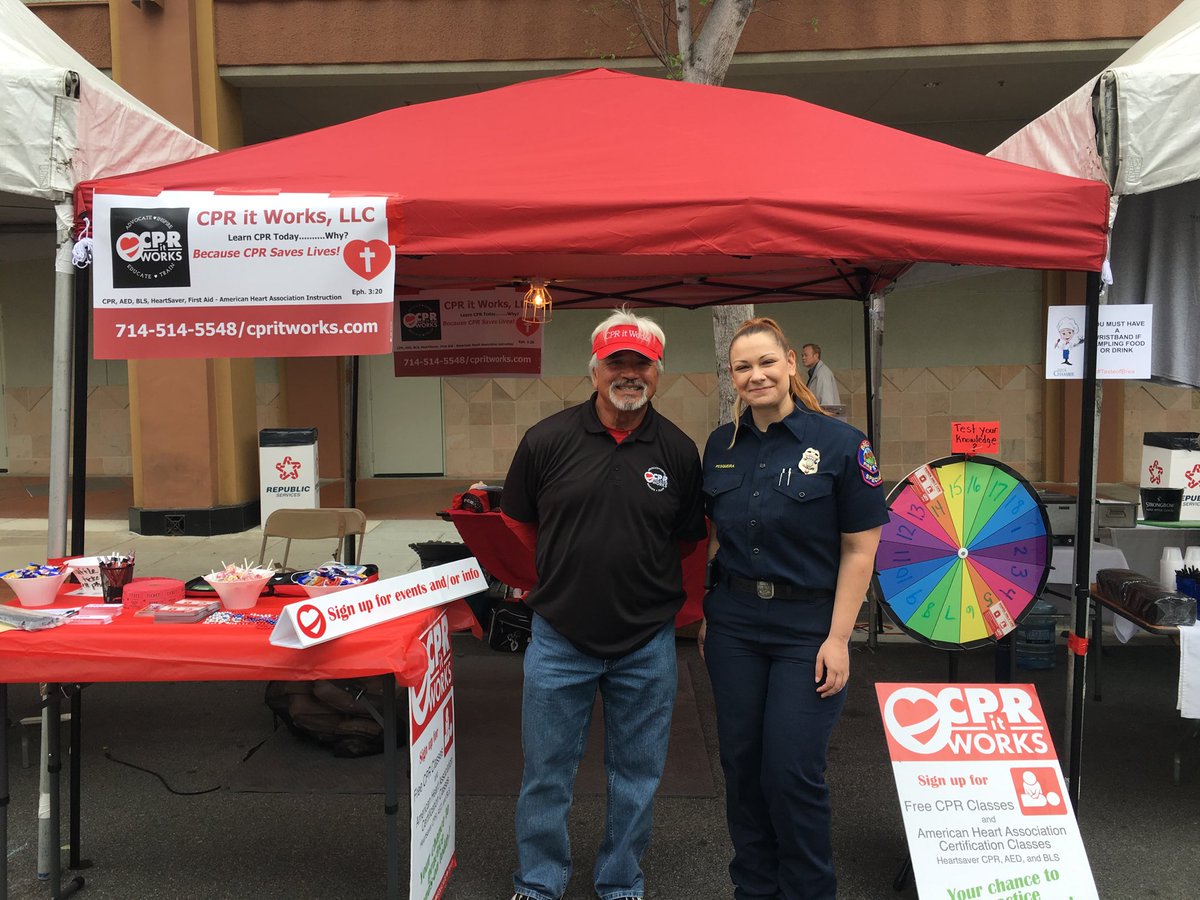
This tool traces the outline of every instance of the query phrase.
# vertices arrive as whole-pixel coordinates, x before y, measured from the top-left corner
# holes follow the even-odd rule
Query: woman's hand
[[[702,619],[700,623],[697,635],[697,647],[701,659],[704,660],[705,656],[705,642],[707,626],[706,619]]]
[[[843,690],[848,682],[850,669],[849,646],[847,641],[831,637],[822,644],[816,659],[815,674],[818,694],[823,698],[831,697]]]

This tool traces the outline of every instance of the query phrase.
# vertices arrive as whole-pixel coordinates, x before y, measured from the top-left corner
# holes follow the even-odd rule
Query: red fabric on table
[[[418,638],[445,608],[452,631],[467,629],[474,618],[462,600],[394,620],[305,649],[286,649],[269,644],[270,626],[156,623],[151,618],[126,611],[104,626],[69,624],[38,632],[9,631],[0,634],[0,683],[201,681],[212,680],[303,680],[364,677],[392,671],[403,686],[419,686],[428,664]],[[265,597],[248,613],[273,615],[294,598]],[[54,606],[79,606],[62,591]]]
[[[499,512],[476,513],[449,509],[448,514],[467,547],[483,567],[502,583],[524,590],[530,590],[537,583],[534,555],[504,523]],[[684,605],[676,616],[676,627],[682,627],[700,620],[703,616],[704,576],[706,560],[706,542],[701,541],[682,558],[683,582],[687,598]]]

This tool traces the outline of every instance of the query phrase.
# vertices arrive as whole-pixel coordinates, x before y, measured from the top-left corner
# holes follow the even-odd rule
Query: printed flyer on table
[[[876,684],[915,877],[920,895],[958,900],[1088,900],[1098,895],[1042,710],[1033,685]]]
[[[391,351],[394,289],[394,252],[389,244],[385,197],[333,197],[323,194],[281,194],[266,196],[229,196],[208,192],[170,191],[151,197],[96,194],[93,287],[96,359],[253,357],[381,354]]]

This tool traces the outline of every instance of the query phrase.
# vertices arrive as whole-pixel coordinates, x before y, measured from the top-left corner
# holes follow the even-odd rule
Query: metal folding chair
[[[307,540],[337,539],[333,559],[342,562],[346,536],[355,535],[359,538],[359,554],[365,538],[366,518],[363,512],[355,508],[323,508],[319,509],[278,509],[271,513],[263,527],[263,537],[259,555],[259,563],[265,563],[265,554],[268,540],[272,538],[282,538],[286,540],[281,567],[286,569],[292,539]]]

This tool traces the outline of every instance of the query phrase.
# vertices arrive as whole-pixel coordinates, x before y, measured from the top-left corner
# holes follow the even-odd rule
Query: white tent
[[[1156,379],[1200,388],[1200,304],[1195,286],[1195,272],[1200,269],[1200,243],[1196,239],[1195,221],[1200,202],[1200,74],[1200,0],[1186,0],[1108,68],[1049,111],[1003,143],[988,155],[1038,168],[1108,182],[1113,192],[1110,256],[1113,283],[1106,298],[1109,303],[1151,303],[1155,305],[1152,374]]]
[[[1151,372],[1156,379],[1200,388],[1200,295],[1195,288],[1195,273],[1200,270],[1200,246],[1196,225],[1200,210],[1200,39],[1200,0],[1186,0],[1102,73],[992,151],[991,156],[1042,169],[1107,182],[1111,187],[1109,264],[1112,280],[1104,300],[1109,303],[1151,303],[1155,307]],[[1076,603],[1074,633],[1084,639],[1088,629],[1088,580],[1095,486],[1096,436],[1099,414],[1095,358],[1096,326],[1099,310],[1099,285],[1089,282],[1085,374],[1083,398],[1074,585]],[[1078,810],[1081,762],[1086,655],[1076,654],[1068,678],[1071,707],[1067,725],[1070,794]]]
[[[0,0],[0,241],[9,253],[32,240],[36,247],[39,233],[55,231],[57,247],[54,328],[54,366],[48,552],[53,557],[65,552],[72,319],[72,193],[77,182],[166,164],[210,153],[213,149],[186,134],[116,85],[51,31],[19,0]]]

